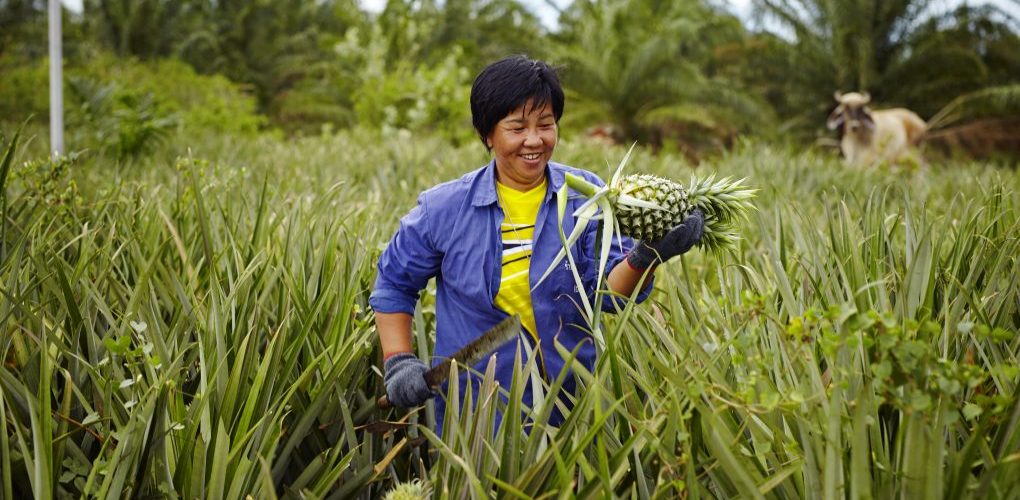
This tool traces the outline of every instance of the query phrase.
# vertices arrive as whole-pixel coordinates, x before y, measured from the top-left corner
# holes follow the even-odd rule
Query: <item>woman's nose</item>
[[[541,145],[542,139],[540,133],[536,130],[528,130],[525,139],[525,145]]]

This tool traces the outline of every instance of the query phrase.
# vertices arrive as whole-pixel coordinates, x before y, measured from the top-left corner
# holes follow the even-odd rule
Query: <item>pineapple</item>
[[[604,190],[609,206],[602,206],[604,210],[614,215],[620,234],[644,241],[654,241],[663,237],[669,230],[678,225],[697,207],[705,213],[705,232],[698,246],[711,251],[718,251],[735,243],[738,238],[734,230],[734,222],[751,206],[749,200],[755,192],[742,186],[742,179],[734,181],[726,177],[716,182],[713,175],[702,180],[693,175],[687,187],[672,180],[645,174],[636,174],[623,177],[604,188],[599,188],[576,176],[568,175],[567,182],[570,187],[592,198]]]
[[[686,187],[678,183],[644,173],[638,173],[624,177],[604,188],[600,188],[580,178],[567,174],[567,185],[576,191],[595,200],[603,195],[609,202],[600,204],[604,211],[613,215],[619,227],[619,234],[639,240],[656,241],[664,236],[697,207],[705,213],[705,233],[698,245],[706,250],[717,251],[733,246],[738,238],[734,228],[735,220],[743,215],[752,206],[750,200],[756,191],[743,187],[744,180],[734,181],[727,178],[716,181],[714,175],[703,180],[693,176]]]
[[[628,206],[617,206],[617,219],[622,234],[639,240],[652,241],[658,240],[685,217],[691,210],[687,192],[682,186],[667,179],[645,174],[624,176],[618,187],[618,192],[639,199],[651,201],[665,208],[665,212]]]
[[[599,257],[598,276],[603,277],[607,262],[609,245],[614,235],[619,234],[646,241],[658,240],[674,227],[680,224],[697,207],[705,213],[704,234],[697,245],[704,249],[717,252],[733,246],[739,238],[735,230],[736,220],[752,207],[750,201],[756,190],[747,189],[740,180],[725,178],[716,181],[713,175],[701,180],[693,175],[687,187],[671,180],[644,174],[623,176],[622,172],[633,150],[633,145],[617,168],[608,186],[600,187],[572,174],[566,174],[566,184],[560,194],[560,218],[564,219],[568,187],[590,199],[572,214],[579,220],[570,236],[562,235],[564,246],[535,286],[544,281],[559,262],[568,255],[566,249],[575,243],[589,220],[601,218],[603,222],[603,243]]]

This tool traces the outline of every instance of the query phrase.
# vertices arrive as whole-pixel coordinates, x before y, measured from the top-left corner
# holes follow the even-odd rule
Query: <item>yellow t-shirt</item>
[[[504,220],[501,225],[502,243],[502,268],[500,286],[494,302],[496,307],[511,315],[520,314],[522,325],[534,340],[537,348],[539,341],[530,292],[529,272],[532,252],[534,230],[539,208],[545,197],[547,183],[543,180],[542,184],[526,192],[521,192],[497,182],[497,192],[504,214]]]

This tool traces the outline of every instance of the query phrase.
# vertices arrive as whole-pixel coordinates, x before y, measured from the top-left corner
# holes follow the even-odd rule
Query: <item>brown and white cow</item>
[[[841,129],[840,147],[847,163],[856,166],[870,166],[880,162],[895,163],[911,155],[927,128],[926,123],[916,113],[904,108],[897,108],[873,111],[868,106],[871,96],[866,92],[861,93],[851,92],[844,94],[838,91],[833,95],[839,104],[830,115],[827,122],[828,129]]]

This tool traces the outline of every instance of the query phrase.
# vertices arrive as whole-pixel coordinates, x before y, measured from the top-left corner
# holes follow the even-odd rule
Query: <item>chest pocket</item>
[[[490,224],[482,228],[476,219],[473,224],[456,223],[440,237],[447,238],[447,247],[441,267],[441,276],[452,297],[464,305],[479,306],[491,305],[496,291],[492,277],[498,282],[499,251],[495,243]]]
[[[572,262],[565,258],[557,264],[557,268],[548,279],[554,282],[554,288],[557,294],[565,294],[575,297],[580,293],[571,267],[576,266],[585,290],[592,290],[595,284],[594,280],[597,263],[593,261],[597,222],[590,222],[587,229],[574,244],[571,248]],[[542,239],[550,238],[554,241],[543,241],[543,249],[546,253],[543,265],[534,268],[539,274],[544,273],[548,265],[563,246],[559,235],[559,228],[554,216],[546,221],[548,226],[543,229]],[[582,203],[572,200],[568,203],[567,214],[572,213]],[[568,235],[574,229],[573,220],[567,220],[564,225],[564,233]]]

